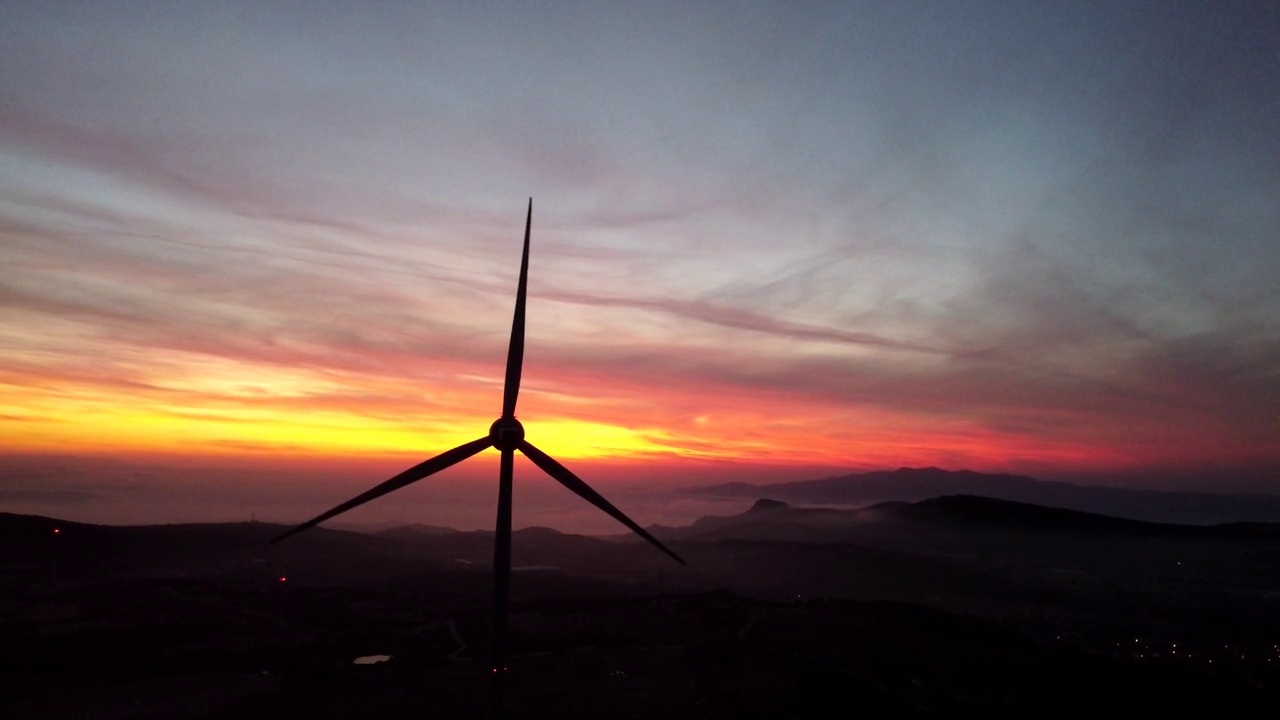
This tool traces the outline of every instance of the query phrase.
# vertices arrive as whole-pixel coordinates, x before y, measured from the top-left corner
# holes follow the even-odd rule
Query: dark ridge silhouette
[[[485,436],[451,449],[410,469],[284,533],[271,542],[278,542],[352,509],[448,468],[492,447],[501,452],[498,501],[493,560],[493,609],[491,647],[492,660],[490,670],[492,675],[491,704],[493,717],[504,717],[504,689],[509,581],[511,562],[511,510],[514,454],[517,449],[556,481],[629,528],[633,532],[682,565],[686,562],[556,460],[542,452],[525,438],[525,430],[515,414],[520,386],[523,363],[532,206],[530,197],[527,213],[522,255],[505,372],[502,411]]]
[[[934,519],[976,526],[999,526],[1024,529],[1035,532],[1063,531],[1098,534],[1122,534],[1198,538],[1236,538],[1268,540],[1280,534],[1280,523],[1223,523],[1208,525],[1152,522],[1006,500],[968,495],[952,495],[894,506],[893,512],[923,520]],[[873,507],[885,508],[884,504]]]
[[[1146,521],[1183,524],[1219,524],[1231,522],[1280,522],[1280,495],[1177,492],[1083,485],[1057,481],[1046,481],[1020,475],[982,473],[966,470],[951,471],[928,467],[869,472],[804,481],[759,485],[740,482],[678,491],[689,494],[750,498],[769,497],[794,504],[863,506],[891,500],[912,502],[947,495],[974,495]]]
[[[881,504],[872,508],[924,521],[950,522],[976,526],[994,526],[1024,529],[1035,532],[1049,531],[1151,533],[1186,533],[1201,535],[1216,531],[1219,526],[1196,526],[1149,522],[1061,508],[973,495],[948,495],[916,502],[891,505]]]
[[[430,525],[418,523],[383,528],[375,532],[376,535],[406,541],[412,541],[424,537],[436,537],[456,534],[461,532],[453,528]]]
[[[325,529],[286,551],[267,551],[267,542],[286,526],[255,522],[112,526],[71,522],[46,517],[0,513],[0,565],[11,570],[55,567],[62,579],[88,579],[108,577],[182,577],[213,574],[234,574],[256,564],[264,568],[291,563],[330,563],[328,567],[317,567],[307,572],[315,581],[347,576],[363,567],[405,558],[412,548],[399,540],[347,531]]]
[[[654,534],[672,540],[725,540],[729,539],[782,540],[790,542],[851,542],[870,537],[880,537],[905,523],[926,533],[948,528],[965,534],[994,530],[1017,531],[1028,537],[1050,533],[1094,539],[1119,536],[1200,539],[1227,538],[1264,541],[1280,538],[1280,524],[1254,523],[1228,523],[1216,525],[1187,525],[1149,522],[978,496],[950,495],[915,502],[891,501],[860,508],[796,507],[776,500],[760,499],[742,514],[728,516],[703,516],[684,528],[653,526]]]

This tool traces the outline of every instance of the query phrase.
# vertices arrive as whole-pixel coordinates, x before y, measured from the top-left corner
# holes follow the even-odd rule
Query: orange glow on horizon
[[[223,361],[197,361],[139,387],[97,386],[87,382],[0,384],[1,450],[12,453],[93,453],[168,456],[260,457],[265,456],[324,457],[428,456],[484,435],[493,417],[458,408],[491,406],[495,401],[496,382],[467,376],[428,393],[415,381],[264,367],[235,366]],[[580,395],[540,388],[535,380],[521,396],[521,417],[532,443],[561,459],[660,464],[725,461],[757,464],[870,468],[921,465],[1005,471],[1028,466],[1115,468],[1131,461],[1120,451],[1101,446],[1000,433],[957,418],[923,418],[880,408],[856,409],[799,403],[783,397],[735,395],[735,406],[716,410],[716,388],[692,400],[685,391],[610,396],[611,387],[584,387]],[[705,409],[690,413],[687,405]]]
[[[318,460],[340,458],[423,458],[483,436],[497,413],[502,379],[468,372],[472,363],[430,360],[408,373],[398,366],[380,367],[383,375],[343,368],[290,367],[177,352],[152,358],[135,380],[102,382],[93,377],[0,377],[0,452],[18,454],[128,455],[135,457],[183,457]],[[643,387],[555,367],[542,367],[525,378],[519,414],[531,441],[545,452],[568,461],[694,468],[705,462],[745,463],[750,465],[868,469],[922,466],[1028,473],[1037,469],[1115,471],[1221,456],[1221,440],[1206,432],[1169,441],[1164,435],[1135,436],[1124,417],[1110,418],[1096,426],[1076,423],[1068,436],[1000,430],[963,414],[930,414],[728,386]]]

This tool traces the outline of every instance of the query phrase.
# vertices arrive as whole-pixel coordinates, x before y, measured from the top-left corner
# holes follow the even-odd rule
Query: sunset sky
[[[1280,5],[1273,2],[1154,3],[932,2],[803,3],[187,3],[6,2],[0,10],[0,511],[36,497],[103,502],[145,466],[153,483],[181,486],[172,468],[253,469],[279,498],[324,475],[339,486],[284,514],[298,520],[429,455],[483,435],[498,411],[527,198],[534,198],[527,355],[519,414],[533,440],[606,492],[613,484],[809,478],[867,469],[930,465],[1178,489],[1280,491]],[[493,483],[492,451],[455,477]]]

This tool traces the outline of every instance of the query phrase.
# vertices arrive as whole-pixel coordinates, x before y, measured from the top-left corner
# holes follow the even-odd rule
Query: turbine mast
[[[492,678],[491,717],[495,720],[503,720],[505,716],[505,694],[507,621],[511,559],[512,508],[514,449],[501,449],[500,478],[493,561],[491,648],[491,674]]]

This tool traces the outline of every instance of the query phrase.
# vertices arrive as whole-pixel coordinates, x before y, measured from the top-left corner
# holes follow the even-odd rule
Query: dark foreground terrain
[[[763,718],[956,716],[1039,717],[1204,712],[1274,715],[1280,707],[1280,534],[1269,525],[1190,527],[1151,524],[960,496],[851,511],[794,508],[767,501],[738,517],[705,519],[688,528],[656,528],[691,564],[682,569],[644,545],[528,529],[515,534],[509,703],[511,717]],[[5,718],[485,717],[490,534],[406,528],[373,536],[319,529],[269,550],[265,542],[282,528],[264,524],[114,528],[0,514],[0,713]],[[392,657],[371,666],[352,662],[372,654]]]

